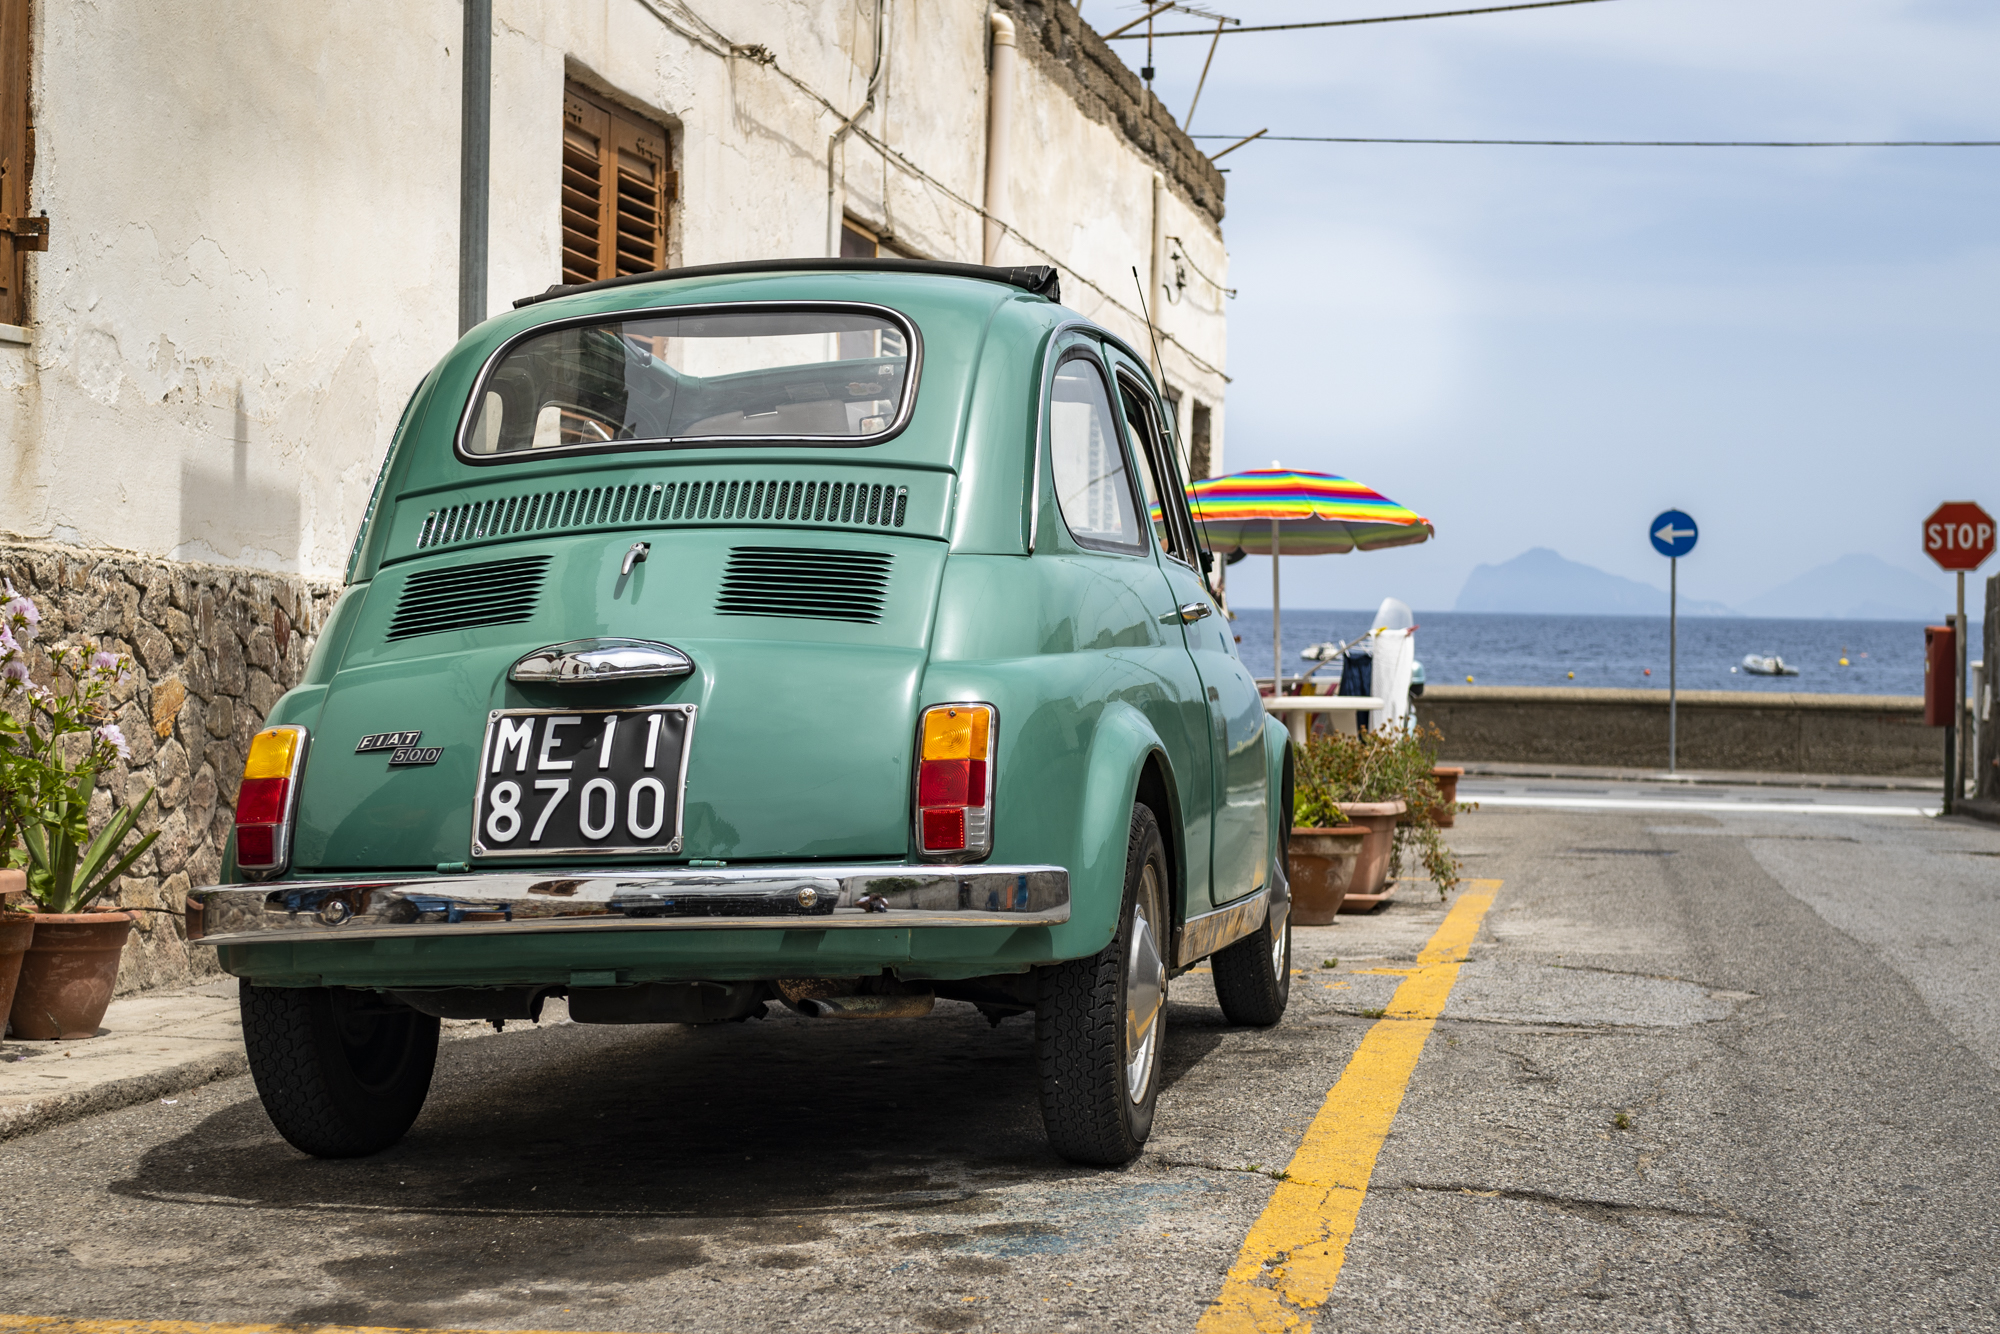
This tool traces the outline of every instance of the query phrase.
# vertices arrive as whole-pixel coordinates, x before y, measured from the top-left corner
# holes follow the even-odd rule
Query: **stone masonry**
[[[43,619],[37,646],[86,640],[133,658],[132,677],[113,692],[115,717],[131,749],[131,760],[102,776],[93,801],[93,832],[113,809],[141,798],[149,786],[158,790],[139,827],[162,835],[119,886],[116,900],[138,917],[117,981],[119,993],[176,984],[216,971],[213,952],[186,946],[183,912],[188,889],[217,881],[248,744],[279,697],[302,677],[316,635],[336,600],[339,588],[291,576],[48,544],[0,543],[0,573],[39,604]],[[48,680],[48,662],[37,654],[35,680]]]

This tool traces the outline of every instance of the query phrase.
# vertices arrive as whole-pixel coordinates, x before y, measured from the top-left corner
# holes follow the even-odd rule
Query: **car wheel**
[[[367,993],[338,988],[264,988],[245,982],[240,986],[240,1004],[249,1066],[267,1114],[282,1136],[296,1148],[322,1158],[355,1157],[377,1152],[401,1139],[422,1108],[432,1079],[439,1036],[439,1020]]]
[[[1164,848],[1157,822],[1150,809],[1135,805],[1131,819],[1120,927],[1108,947],[1092,957],[1064,962],[1045,971],[1036,1012],[1041,1104],[1048,1137],[1058,1153],[1074,1162],[1117,1166],[1137,1157],[1150,1131],[1160,1082],[1167,991],[1168,885]]]
[[[1287,1007],[1291,974],[1291,934],[1288,910],[1281,915],[1274,911],[1260,929],[1211,956],[1212,980],[1222,1011],[1232,1025],[1268,1027],[1279,1023]]]

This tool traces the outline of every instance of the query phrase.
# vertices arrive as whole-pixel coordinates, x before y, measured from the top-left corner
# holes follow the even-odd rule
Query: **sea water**
[[[1430,684],[1604,687],[1665,689],[1668,683],[1669,625],[1667,617],[1428,612],[1418,609],[1415,653]],[[1682,616],[1679,621],[1678,684],[1683,689],[1918,695],[1924,687],[1924,623]],[[1287,676],[1312,669],[1298,654],[1310,644],[1351,639],[1368,631],[1375,611],[1285,610],[1280,618]],[[1232,624],[1243,659],[1255,674],[1268,676],[1271,669],[1271,624],[1268,610],[1242,609]],[[1744,655],[1777,655],[1800,671],[1796,677],[1760,677],[1741,670]],[[1973,621],[1969,658],[1980,658],[1980,624]],[[1320,678],[1338,674],[1338,663],[1320,670]]]

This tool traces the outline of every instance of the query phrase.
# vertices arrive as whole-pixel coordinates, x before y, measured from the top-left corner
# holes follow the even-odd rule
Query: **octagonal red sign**
[[[1995,522],[1978,504],[1970,502],[1950,502],[1942,505],[1925,520],[1923,530],[1924,552],[1946,570],[1973,570],[1995,550]]]

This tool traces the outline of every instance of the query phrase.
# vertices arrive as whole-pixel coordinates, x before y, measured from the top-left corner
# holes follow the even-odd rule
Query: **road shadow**
[[[707,1220],[870,1210],[952,1210],[1003,1184],[1100,1175],[1058,1158],[1047,1146],[1038,1105],[1032,1021],[1023,1015],[992,1027],[970,1007],[946,1003],[927,1020],[806,1021],[783,1012],[760,1021],[695,1028],[561,1025],[444,1045],[427,1107],[403,1142],[368,1158],[327,1162],[302,1155],[278,1137],[254,1097],[216,1111],[187,1134],[147,1151],[114,1194],[228,1206],[395,1213],[504,1215]],[[1214,1051],[1223,1033],[1197,1024],[1170,1022],[1165,1052],[1165,1089]]]

